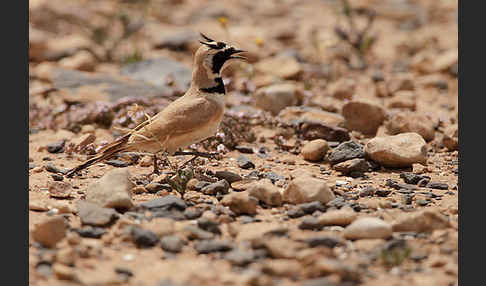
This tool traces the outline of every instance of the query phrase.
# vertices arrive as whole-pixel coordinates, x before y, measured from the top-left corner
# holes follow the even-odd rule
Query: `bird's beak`
[[[235,49],[233,51],[232,49],[229,57],[229,59],[236,59],[245,60],[245,61],[248,59],[240,55],[237,54],[247,52],[243,50],[239,50]]]

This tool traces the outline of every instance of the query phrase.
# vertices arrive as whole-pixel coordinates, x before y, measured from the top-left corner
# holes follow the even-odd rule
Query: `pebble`
[[[254,197],[263,202],[267,205],[272,206],[280,206],[282,203],[282,192],[279,188],[272,184],[272,182],[268,179],[263,179],[259,181],[256,181],[247,188],[249,195]]]
[[[382,106],[374,103],[361,100],[353,100],[345,104],[342,108],[342,113],[345,119],[345,126],[350,130],[356,131],[360,132],[364,134],[375,135],[378,129],[381,125],[385,119],[386,115],[385,111]]]
[[[391,190],[383,189],[377,189],[375,192],[376,195],[380,197],[387,197],[391,192]]]
[[[80,152],[88,145],[92,143],[96,140],[96,136],[94,134],[90,133],[86,133],[71,141],[74,145],[74,148],[75,152]]]
[[[425,210],[415,212],[411,213],[405,213],[400,216],[392,223],[393,231],[398,232],[431,232],[434,230],[448,228],[450,224],[446,217],[436,210],[425,209]]]
[[[402,172],[399,177],[403,179],[405,183],[414,185],[418,184],[420,180],[424,179],[424,176],[421,176],[413,173],[407,172]]]
[[[121,160],[113,159],[111,160],[109,160],[105,161],[105,163],[112,166],[121,168],[129,166],[129,163]]]
[[[88,186],[86,190],[86,200],[90,202],[96,203],[104,207],[112,208],[129,209],[133,207],[133,204],[131,196],[132,194],[131,189],[136,186],[130,179],[130,173],[125,169],[115,169],[108,172],[99,179]]]
[[[300,94],[295,84],[287,83],[282,84],[276,84],[268,86],[263,87],[257,90],[254,94],[255,106],[263,110],[268,111],[275,116],[282,110],[289,106],[294,106],[298,104]]]
[[[296,206],[299,210],[300,210],[305,214],[312,214],[317,211],[324,212],[326,211],[327,207],[322,203],[318,201],[312,201],[312,202],[300,204]]]
[[[162,209],[170,210],[171,209],[176,209],[181,211],[185,210],[187,206],[185,202],[180,198],[174,195],[170,195],[163,197],[154,199],[140,204],[139,207],[147,209],[153,212]]]
[[[148,183],[150,184],[145,185],[145,189],[150,193],[157,193],[157,192],[162,190],[166,190],[170,191],[172,189],[170,185],[168,184],[163,184],[155,182]]]
[[[257,208],[258,200],[250,195],[246,192],[234,192],[227,195],[221,200],[221,204],[229,207],[231,211],[238,215],[243,214],[253,215],[257,213],[256,208]]]
[[[410,167],[412,164],[417,163],[425,164],[427,160],[427,146],[425,141],[418,133],[404,133],[393,136],[376,137],[368,141],[364,149],[366,154],[368,157],[381,165],[388,167]]]
[[[248,146],[247,146],[238,145],[233,148],[241,153],[249,154],[253,154],[254,152],[252,147]]]
[[[51,178],[52,177],[54,181],[63,181],[64,178],[65,177],[56,173],[52,173],[54,174],[51,174]]]
[[[312,216],[307,216],[300,222],[299,226],[298,224],[299,229],[306,230],[317,230],[322,228],[322,225],[320,224],[318,219]]]
[[[357,158],[363,158],[365,155],[364,149],[362,145],[354,141],[347,141],[342,143],[338,146],[332,150],[328,157],[331,164],[335,164],[349,160]]]
[[[45,165],[45,170],[52,173],[62,173],[62,171],[51,163],[52,162],[50,162]]]
[[[233,247],[232,243],[228,240],[203,240],[195,243],[194,247],[199,254],[204,254],[216,252],[225,252],[230,250],[234,248]]]
[[[249,264],[254,261],[255,257],[253,251],[249,250],[244,250],[237,248],[226,253],[224,257],[227,260],[232,264],[238,266],[245,266]]]
[[[444,134],[442,140],[442,144],[450,151],[454,151],[458,150],[459,146],[458,131],[458,124],[452,124],[454,125],[447,126],[444,130]]]
[[[370,167],[369,163],[364,159],[360,158],[357,158],[349,160],[333,165],[333,168],[337,171],[341,172],[342,174],[347,175],[358,172],[363,173],[369,171]]]
[[[174,253],[179,253],[182,249],[185,243],[184,242],[180,237],[173,235],[169,236],[164,236],[160,241],[161,248],[166,251]]]
[[[338,210],[330,210],[320,215],[317,219],[319,223],[320,226],[345,226],[351,224],[357,217],[357,213],[352,210],[353,209],[347,208],[342,208]]]
[[[102,237],[108,231],[103,228],[99,227],[94,227],[90,225],[86,225],[79,229],[72,229],[82,237],[89,238],[95,238],[97,239]]]
[[[343,232],[343,236],[348,239],[372,239],[381,238],[385,239],[390,237],[392,234],[392,226],[386,222],[378,218],[372,217],[363,217],[356,220],[345,228]]]
[[[426,185],[428,188],[435,189],[444,190],[448,190],[449,188],[448,184],[446,183],[434,182],[430,182]]]
[[[301,153],[304,159],[313,162],[318,162],[322,160],[323,160],[329,149],[329,146],[326,140],[322,139],[316,139],[309,142],[304,145],[301,151]]]
[[[54,263],[52,267],[52,272],[55,274],[58,279],[63,280],[74,280],[76,276],[75,273],[74,268],[70,267],[60,263]]]
[[[132,238],[137,247],[142,248],[149,248],[155,246],[159,241],[160,240],[158,236],[153,232],[152,231],[143,229],[139,227],[134,226],[131,228],[131,232]]]
[[[231,184],[235,182],[243,180],[242,179],[242,177],[238,174],[228,171],[216,171],[215,176],[217,178],[221,180],[223,179],[227,181],[230,185]]]
[[[370,186],[366,186],[366,187],[361,190],[360,189],[359,196],[362,197],[373,196],[376,190],[374,187]]]
[[[78,213],[77,213],[83,225],[102,226],[106,226],[117,218],[119,217],[116,211],[110,208],[102,207],[94,203],[89,202],[80,200],[77,204]]]
[[[211,184],[210,184],[206,186],[201,189],[201,192],[207,195],[215,195],[219,193],[220,194],[227,194],[229,190],[230,184],[224,179],[223,179]]]
[[[303,175],[296,178],[291,181],[283,192],[283,201],[294,204],[298,204],[305,203],[313,201],[318,201],[325,204],[331,201],[335,198],[334,193],[330,189],[326,182],[326,181],[308,176],[309,175]]]
[[[48,182],[48,191],[51,197],[58,198],[69,198],[71,195],[72,187],[70,183],[68,182],[58,181]]]
[[[202,217],[198,219],[197,222],[198,227],[206,231],[212,232],[212,233],[220,235],[221,233],[218,222],[217,222],[205,217]]]
[[[215,235],[212,233],[204,230],[195,225],[188,225],[183,229],[184,233],[188,239],[193,240],[206,240],[214,238]]]
[[[202,211],[200,209],[192,207],[188,207],[184,212],[184,215],[186,219],[191,220],[199,218],[202,214]]]
[[[340,244],[341,244],[340,240],[337,238],[329,236],[317,236],[305,239],[304,238],[304,242],[308,244],[309,247],[314,247],[325,246],[331,248],[333,248]]]
[[[240,155],[239,157],[238,155],[237,162],[238,166],[243,169],[251,169],[255,168],[255,167],[254,163],[249,160],[246,156]]]
[[[49,217],[45,219],[41,222],[36,225],[35,226],[32,232],[32,236],[34,240],[38,242],[42,245],[49,248],[54,248],[58,242],[62,240],[66,235],[67,225],[66,225],[64,217],[59,215],[60,216],[55,216]]]
[[[52,143],[47,145],[47,151],[50,153],[62,153],[64,151],[65,141],[63,140],[58,142]]]

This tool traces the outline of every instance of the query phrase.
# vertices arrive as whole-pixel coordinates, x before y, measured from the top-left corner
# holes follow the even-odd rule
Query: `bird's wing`
[[[174,136],[182,136],[204,127],[214,121],[219,121],[222,116],[224,111],[222,107],[211,99],[200,97],[195,98],[180,98],[168,106],[158,114],[150,119],[148,124],[144,124],[144,126],[134,133],[129,140],[130,144],[136,144],[139,142],[155,141],[154,136],[158,141],[163,141]]]

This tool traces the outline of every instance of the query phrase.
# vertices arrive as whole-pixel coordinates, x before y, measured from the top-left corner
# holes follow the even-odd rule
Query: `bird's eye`
[[[226,45],[226,44],[222,42],[218,42],[217,45],[218,48],[221,49],[225,47]]]

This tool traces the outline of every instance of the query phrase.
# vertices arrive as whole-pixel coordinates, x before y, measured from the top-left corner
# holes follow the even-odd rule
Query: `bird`
[[[245,50],[240,50],[231,45],[221,41],[216,41],[201,33],[202,40],[198,41],[202,44],[194,53],[192,77],[190,86],[184,95],[175,100],[154,116],[147,119],[128,132],[102,148],[91,158],[73,168],[66,173],[66,177],[71,177],[76,173],[98,162],[108,159],[121,152],[142,152],[153,154],[154,162],[154,173],[159,173],[156,154],[162,152],[167,155],[186,155],[191,154],[197,156],[209,154],[196,152],[184,152],[178,151],[213,136],[217,131],[225,110],[225,96],[226,92],[224,83],[222,79],[222,71],[232,63],[239,60],[247,60],[242,54]]]

